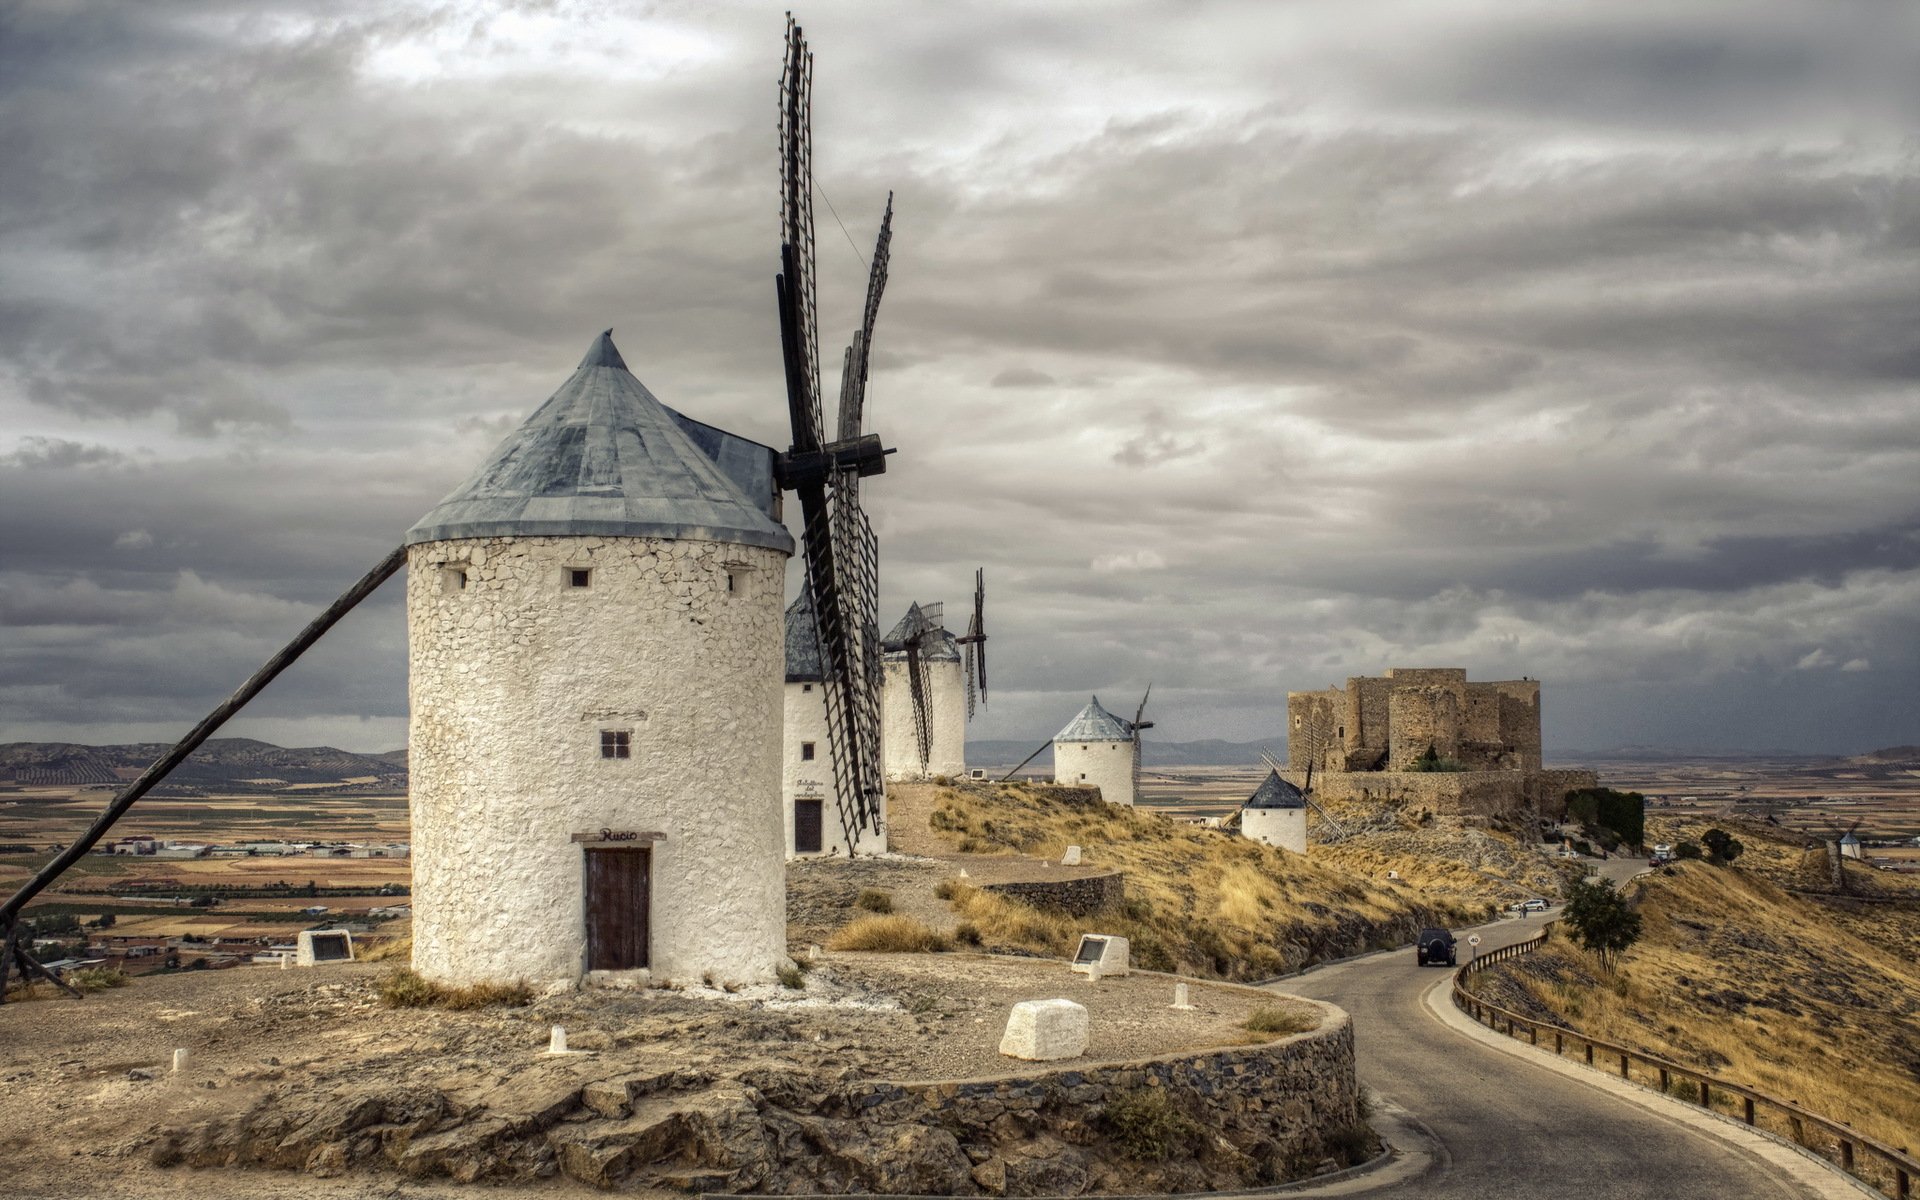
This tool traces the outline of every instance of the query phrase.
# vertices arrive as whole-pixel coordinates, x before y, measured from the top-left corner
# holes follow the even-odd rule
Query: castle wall
[[[1426,809],[1438,815],[1489,817],[1517,815],[1532,812],[1556,819],[1564,815],[1566,794],[1569,790],[1598,786],[1598,776],[1593,771],[1575,770],[1528,771],[1499,770],[1491,771],[1433,772],[1388,771],[1335,774],[1314,777],[1314,796],[1320,800],[1394,804]],[[1297,785],[1303,784],[1303,773],[1289,771],[1286,778]]]
[[[846,831],[847,823],[840,812],[834,785],[824,688],[822,683],[787,682],[784,699],[782,800],[785,817],[786,857],[795,858],[794,800],[801,798],[821,800],[823,812],[821,852],[823,856],[884,853],[888,849],[883,820],[882,831],[860,830],[853,845],[849,846]],[[806,759],[803,746],[811,742],[815,752],[811,760]]]
[[[1388,705],[1390,727],[1389,770],[1405,770],[1431,750],[1442,759],[1457,760],[1459,755],[1460,714],[1459,693],[1445,685],[1421,685],[1409,687],[1397,687],[1391,694]]]
[[[883,687],[881,699],[883,768],[887,781],[925,780],[937,777],[958,778],[965,775],[965,737],[966,725],[964,665],[958,660],[934,660],[926,662],[931,735],[929,760],[922,765],[907,659],[888,655],[883,661]]]
[[[1289,718],[1288,749],[1288,766],[1303,771],[1311,761],[1318,771],[1345,770],[1348,695],[1338,688],[1314,692],[1290,692],[1287,698]]]
[[[783,659],[782,595],[787,557],[776,550],[702,541],[628,537],[505,537],[422,543],[409,551],[408,592],[414,968],[432,980],[453,984],[515,979],[541,983],[578,980],[585,967],[584,849],[571,836],[605,829],[662,834],[652,844],[651,979],[766,981],[786,959],[779,715]],[[628,731],[631,757],[602,758],[601,730]],[[591,568],[591,587],[565,587],[564,568]]]
[[[1267,845],[1278,847],[1297,854],[1307,854],[1307,811],[1304,807],[1294,808],[1243,808],[1241,812],[1241,831],[1244,836]]]
[[[1055,783],[1098,788],[1105,802],[1132,806],[1136,803],[1132,770],[1132,746],[1130,741],[1057,742],[1053,743]]]
[[[1503,681],[1492,684],[1501,694],[1499,741],[1513,750],[1519,767],[1523,769],[1540,769],[1543,763],[1541,690],[1539,680]]]

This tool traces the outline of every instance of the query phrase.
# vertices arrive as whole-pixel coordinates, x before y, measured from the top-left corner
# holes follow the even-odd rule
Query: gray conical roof
[[[1094,695],[1088,705],[1053,738],[1057,742],[1070,742],[1112,740],[1132,741],[1131,723],[1105,710]]]
[[[785,614],[785,673],[787,682],[819,682],[824,678],[817,637],[817,623],[810,592],[804,585],[798,597],[787,608]]]
[[[1244,808],[1305,808],[1304,795],[1300,789],[1280,776],[1277,771],[1270,771],[1269,776],[1244,804]]]
[[[960,661],[958,644],[951,632],[937,626],[930,637],[923,634],[921,644],[921,658],[926,661]],[[901,645],[907,641],[911,631],[923,628],[926,622],[924,614],[917,602],[912,602],[902,618],[882,640],[884,645]],[[907,655],[904,649],[885,651],[884,657],[893,660],[905,660]]]
[[[716,541],[794,551],[792,536],[740,487],[741,468],[697,444],[691,434],[708,428],[684,420],[663,405],[628,370],[607,330],[596,340],[572,376],[460,486],[420,520],[406,535],[407,545],[458,538],[505,536],[639,536]],[[709,429],[715,443],[734,455],[752,443]]]

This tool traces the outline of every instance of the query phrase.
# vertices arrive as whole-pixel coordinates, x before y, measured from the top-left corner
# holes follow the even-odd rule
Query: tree
[[[1682,841],[1674,845],[1674,858],[1681,859],[1697,860],[1703,858],[1703,851],[1699,845],[1691,841]]]
[[[1625,898],[1616,891],[1610,881],[1598,876],[1575,882],[1568,890],[1563,920],[1577,943],[1600,957],[1603,967],[1610,971],[1618,956],[1638,939],[1642,925],[1641,916],[1630,908]]]
[[[1743,852],[1744,847],[1741,842],[1722,830],[1715,828],[1703,834],[1701,840],[1711,861],[1719,865],[1728,865]]]

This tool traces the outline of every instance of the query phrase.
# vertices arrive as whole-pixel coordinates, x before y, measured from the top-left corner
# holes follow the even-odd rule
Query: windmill
[[[987,684],[985,646],[987,636],[984,630],[984,568],[977,568],[973,610],[966,635],[954,640],[962,648],[966,680],[966,710],[968,721],[974,717],[977,689],[979,705],[983,707],[987,704]]]
[[[916,741],[918,774],[926,774],[934,753],[934,693],[930,664],[936,657],[946,657],[954,640],[943,626],[944,608],[942,603],[910,603],[907,612],[881,642],[882,651],[904,659],[904,675],[909,689],[912,726]]]
[[[780,486],[795,492],[800,500],[807,591],[815,613],[836,803],[849,844],[864,830],[878,831],[883,821],[884,787],[880,748],[877,554],[874,532],[860,505],[860,478],[884,472],[886,451],[877,435],[860,433],[875,321],[887,278],[892,209],[890,193],[871,262],[861,325],[845,352],[834,440],[827,439],[823,410],[818,340],[811,144],[812,57],[800,26],[788,15],[786,54],[779,93],[782,246],[776,289],[792,438],[791,448],[775,465]]]
[[[1348,836],[1347,831],[1322,807],[1313,799],[1312,786],[1313,763],[1309,762],[1301,792],[1306,805],[1311,808],[1332,831],[1334,836],[1322,839],[1329,842],[1341,840]],[[1284,778],[1284,770],[1271,753],[1262,748],[1260,755],[1262,762],[1276,774]]]
[[[1850,857],[1859,858],[1859,844],[1855,835],[1862,822],[1861,818],[1856,820],[1843,831],[1835,821],[1823,829],[1823,840],[1828,856],[1832,882],[1836,892],[1845,893],[1850,891],[1850,885],[1845,870],[1845,860]],[[1854,853],[1847,853],[1850,845]]]

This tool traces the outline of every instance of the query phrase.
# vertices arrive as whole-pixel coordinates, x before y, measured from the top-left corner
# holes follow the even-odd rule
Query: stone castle
[[[1468,682],[1464,668],[1392,668],[1381,677],[1351,677],[1344,688],[1288,693],[1289,777],[1302,784],[1311,765],[1316,795],[1333,799],[1420,801],[1437,812],[1491,816],[1528,806],[1550,816],[1560,815],[1568,790],[1598,785],[1593,772],[1545,769],[1542,758],[1541,685],[1536,680]]]

